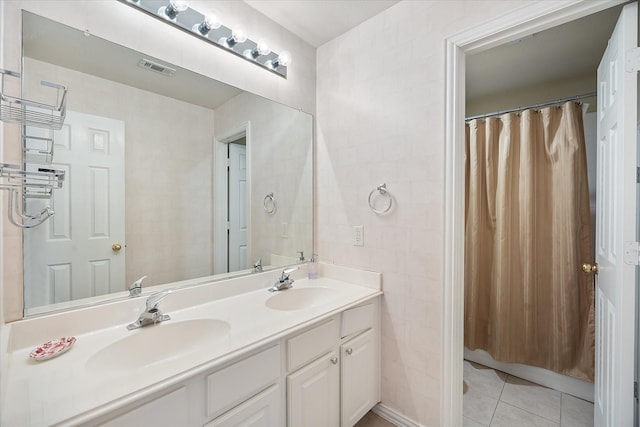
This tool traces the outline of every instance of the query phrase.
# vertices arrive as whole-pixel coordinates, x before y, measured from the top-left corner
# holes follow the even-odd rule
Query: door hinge
[[[638,399],[638,382],[636,382],[638,381],[634,382],[634,397],[637,401]]]
[[[637,47],[630,49],[626,52],[625,69],[628,73],[636,72],[640,71],[640,47]]]
[[[627,241],[629,242],[625,242],[624,259],[625,264],[632,265],[640,265],[640,242]]]
[[[228,230],[230,230],[231,226],[230,222],[228,221],[226,224],[227,231]]]
[[[640,167],[637,167],[636,178],[636,182],[639,183],[640,183]]]
[[[228,158],[226,159],[225,160],[225,164],[228,169],[230,166],[230,159]]]

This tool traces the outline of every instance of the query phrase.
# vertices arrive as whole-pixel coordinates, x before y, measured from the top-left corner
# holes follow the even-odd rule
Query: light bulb
[[[205,36],[213,29],[217,29],[221,27],[221,23],[216,14],[207,14],[204,19],[200,24],[194,24],[192,28],[193,31]]]
[[[256,47],[252,49],[245,50],[243,54],[248,58],[255,60],[260,56],[267,55],[271,52],[270,48],[269,48],[268,44],[263,41],[259,41]]]
[[[232,36],[235,42],[238,43],[243,43],[247,40],[247,36],[243,28],[239,26],[232,30]]]
[[[169,0],[169,5],[178,12],[182,12],[188,9],[189,5],[187,1],[183,0]]]
[[[292,57],[290,52],[286,51],[284,51],[278,56],[277,60],[279,63],[279,65],[286,67],[290,65],[292,61]]]
[[[168,5],[159,8],[158,13],[159,15],[168,19],[174,21],[179,13],[184,11],[188,9],[189,5],[187,1],[183,0],[170,0]]]
[[[233,48],[234,45],[245,42],[247,40],[247,36],[244,30],[241,26],[236,26],[232,31],[231,35],[227,37],[228,38],[223,37],[219,39],[219,43],[229,48]]]
[[[267,43],[261,40],[257,44],[256,50],[259,55],[268,55],[271,51]]]
[[[276,59],[271,61],[267,61],[267,64],[271,66],[273,69],[277,69],[280,66],[286,67],[290,65],[292,61],[291,53],[287,51],[283,51]]]

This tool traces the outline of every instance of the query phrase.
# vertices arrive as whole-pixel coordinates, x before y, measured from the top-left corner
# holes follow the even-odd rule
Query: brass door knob
[[[583,272],[588,273],[593,273],[597,275],[598,273],[598,265],[597,263],[593,264],[585,263],[582,266],[582,268]]]
[[[121,250],[122,249],[122,245],[120,243],[116,243],[112,245],[112,250],[115,252],[117,252]]]

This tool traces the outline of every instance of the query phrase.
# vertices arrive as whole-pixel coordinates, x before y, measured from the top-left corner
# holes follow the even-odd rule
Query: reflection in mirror
[[[142,276],[147,276],[143,287],[167,283],[178,286],[221,278],[234,272],[249,273],[258,259],[265,268],[296,262],[296,252],[312,253],[312,116],[243,91],[182,68],[41,17],[23,11],[23,96],[44,101],[40,80],[62,83],[69,88],[67,118],[60,132],[26,127],[25,136],[54,138],[53,166],[68,173],[62,189],[55,191],[51,202],[56,215],[40,227],[23,231],[25,315],[61,309],[128,295],[127,287]],[[37,210],[45,201],[30,199],[25,201],[29,210]],[[29,164],[34,160],[25,156],[25,168],[41,166]]]

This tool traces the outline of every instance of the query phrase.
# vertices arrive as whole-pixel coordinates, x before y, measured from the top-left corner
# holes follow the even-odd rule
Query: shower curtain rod
[[[597,96],[597,92],[592,92],[583,94],[559,99],[552,101],[541,103],[531,105],[517,108],[498,111],[490,113],[482,114],[465,118],[465,122],[476,119],[480,119],[513,112],[523,111],[529,109],[535,109],[558,104],[564,103],[570,101],[576,101],[581,99],[594,97]]]

